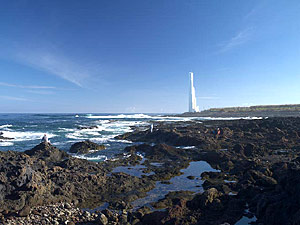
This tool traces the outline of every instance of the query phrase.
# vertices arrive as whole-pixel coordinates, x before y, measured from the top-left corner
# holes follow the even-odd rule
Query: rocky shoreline
[[[235,112],[217,111],[211,111],[207,110],[209,111],[204,111],[200,112],[192,113],[187,112],[182,114],[176,115],[174,116],[179,117],[200,117],[223,118],[233,118],[240,117],[244,118],[251,117],[264,117],[262,118],[271,117],[298,117],[300,116],[300,112],[299,110],[291,111],[274,111],[270,110],[254,111]]]
[[[144,144],[138,144],[125,148],[124,154],[118,155],[116,159],[97,163],[73,157],[49,144],[39,144],[34,148],[23,153],[9,151],[0,153],[0,217],[3,224],[229,224],[233,225],[244,217],[256,217],[254,224],[300,224],[300,141],[300,118],[270,118],[258,120],[206,121],[202,123],[198,121],[182,122],[155,122],[153,131],[136,129],[135,131],[121,135],[115,138]],[[201,181],[202,185],[196,193],[188,190],[171,191],[163,198],[138,208],[134,208],[135,201],[147,196],[148,192],[155,189],[158,183],[167,185],[171,183],[173,177],[181,175],[184,168],[188,168],[191,162],[206,161],[216,170],[182,178],[182,182],[190,181]],[[138,175],[118,169],[126,168],[130,171],[140,171]],[[107,209],[98,207],[107,204]]]

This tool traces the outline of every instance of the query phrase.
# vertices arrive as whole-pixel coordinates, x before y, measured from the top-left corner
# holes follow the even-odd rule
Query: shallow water
[[[179,176],[174,177],[169,180],[172,184],[164,184],[160,182],[156,182],[156,187],[148,192],[146,197],[137,200],[132,203],[135,209],[140,207],[156,201],[165,197],[165,195],[172,191],[192,191],[196,193],[202,192],[203,190],[202,186],[203,182],[200,177],[203,172],[218,172],[218,170],[213,169],[207,162],[203,161],[199,161],[195,162],[191,162],[189,166],[185,169],[182,169],[183,174]],[[194,176],[195,178],[194,180],[188,179],[187,176]]]
[[[136,176],[140,178],[142,177],[142,175],[148,176],[154,174],[154,172],[146,173],[143,172],[144,169],[146,169],[146,167],[142,165],[138,165],[134,166],[121,166],[114,168],[112,172],[110,173],[115,173],[122,172],[128,174],[132,176]]]
[[[251,218],[249,218],[245,216],[244,216],[234,225],[247,225],[251,223],[252,222],[254,222],[258,219],[254,216]]]

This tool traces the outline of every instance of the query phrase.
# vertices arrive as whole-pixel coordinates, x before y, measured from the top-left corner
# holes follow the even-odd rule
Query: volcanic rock
[[[32,156],[43,160],[51,163],[60,161],[68,157],[68,154],[65,152],[48,143],[43,142],[41,143],[30,150],[25,151],[24,153],[30,156]]]
[[[78,142],[72,145],[70,149],[70,152],[73,153],[86,154],[90,152],[92,150],[104,150],[105,148],[105,146],[104,145],[100,145],[96,143],[92,142],[88,140],[85,141],[79,142]]]
[[[93,126],[79,126],[76,128],[80,130],[87,129],[95,129],[99,127],[95,125]]]

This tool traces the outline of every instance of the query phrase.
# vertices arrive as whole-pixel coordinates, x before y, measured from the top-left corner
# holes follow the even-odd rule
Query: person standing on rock
[[[42,139],[42,143],[49,144],[50,144],[50,141],[48,139],[47,134],[44,134],[44,135]]]
[[[153,126],[154,128],[153,123],[151,123],[150,127],[150,131],[152,134],[153,130]]]

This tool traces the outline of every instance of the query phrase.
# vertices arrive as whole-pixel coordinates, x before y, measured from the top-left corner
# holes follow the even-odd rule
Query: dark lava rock
[[[71,146],[70,151],[71,153],[75,153],[86,154],[90,152],[90,150],[104,150],[105,148],[105,146],[104,145],[100,145],[95,143],[88,140],[85,141],[79,142],[78,142],[74,144]]]
[[[45,205],[60,202],[64,202],[68,203],[75,202],[78,207],[89,208],[94,208],[105,202],[111,203],[121,201],[126,202],[125,208],[131,207],[128,203],[140,197],[144,197],[146,192],[154,188],[155,182],[145,178],[140,178],[121,173],[105,176],[110,171],[102,166],[106,163],[96,163],[81,159],[75,158],[47,143],[42,143],[31,149],[23,153],[10,151],[0,153],[0,212],[7,212],[6,215],[13,215],[26,216],[34,206]]]
[[[30,150],[25,151],[25,155],[26,154],[30,156],[33,156],[37,158],[42,159],[48,162],[57,162],[62,160],[68,157],[68,154],[65,152],[48,143],[43,142],[41,143]]]
[[[222,224],[226,222],[230,224],[235,224],[242,216],[244,211],[243,207],[245,203],[244,201],[234,199],[234,196],[228,196],[224,195],[216,190],[215,188],[212,188],[202,194],[199,194],[195,196],[191,194],[182,192],[172,193],[172,195],[164,197],[166,198],[162,200],[161,199],[159,204],[154,206],[165,207],[169,207],[163,211],[156,211],[145,215],[141,218],[142,224],[155,224],[159,225],[164,224],[173,224],[177,225],[186,224],[207,224],[211,225],[216,224]],[[178,196],[179,198],[175,197]]]
[[[199,145],[202,141],[201,139],[195,138],[187,134],[182,134],[175,129],[155,129],[152,133],[148,131],[143,131],[135,133],[127,133],[123,135],[116,137],[118,139],[127,139],[133,141],[143,142],[160,143],[164,143],[171,144],[177,146],[195,145]]]
[[[80,130],[87,129],[95,129],[99,127],[95,125],[96,126],[79,126],[76,128]]]
[[[130,209],[132,208],[132,205],[130,203],[123,201],[120,200],[120,201],[113,202],[113,203],[109,205],[109,208],[117,210]]]
[[[211,207],[212,208],[218,208],[222,207],[219,197],[223,195],[223,194],[219,192],[216,188],[210,188],[202,194],[200,195],[198,195],[189,203],[191,208],[200,208],[202,209]]]
[[[155,145],[146,144],[131,146],[124,150],[132,155],[126,159],[99,163],[95,163],[65,155],[66,153],[48,144],[41,144],[24,153],[10,152],[0,152],[0,211],[5,217],[19,212],[25,215],[29,212],[27,206],[49,204],[61,201],[66,202],[76,202],[77,207],[94,208],[106,202],[115,208],[124,209],[130,208],[130,202],[142,197],[155,186],[156,181],[168,180],[172,177],[182,174],[181,170],[188,167],[191,161],[205,161],[218,171],[202,173],[204,192],[193,195],[188,193],[171,193],[151,206],[164,209],[154,212],[144,207],[132,213],[128,211],[117,216],[113,212],[105,214],[109,224],[128,223],[147,224],[195,224],[199,225],[234,224],[244,215],[246,209],[256,216],[258,224],[289,224],[299,224],[300,218],[300,118],[271,118],[259,120],[239,120],[192,122],[156,123],[154,132],[139,130],[117,137],[134,141],[142,141],[155,143]],[[139,165],[141,158],[136,156],[138,152],[143,153],[146,158],[141,166],[152,175],[133,176],[123,173],[111,173],[114,167],[120,166]],[[221,135],[215,135],[214,131],[218,128],[222,129]],[[187,149],[181,145],[196,147]],[[158,163],[162,166],[156,166],[152,163]]]
[[[162,209],[172,207],[179,203],[182,200],[191,200],[193,197],[193,192],[189,191],[175,191],[173,192],[169,192],[164,198],[159,200],[158,202],[154,203],[152,203],[152,206],[155,208]]]
[[[19,212],[19,216],[24,217],[30,214],[31,210],[32,209],[28,206],[26,206]]]

